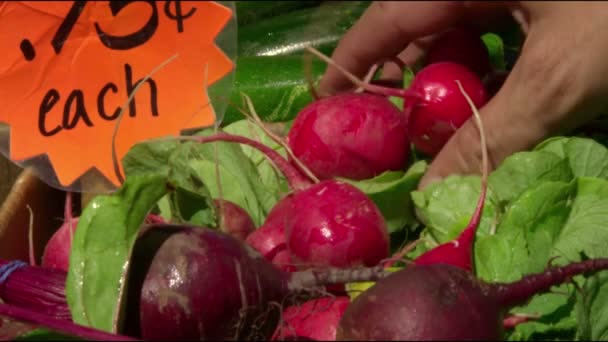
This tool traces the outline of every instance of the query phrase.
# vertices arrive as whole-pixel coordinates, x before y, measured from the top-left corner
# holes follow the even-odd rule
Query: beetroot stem
[[[509,308],[525,304],[530,298],[536,294],[547,291],[552,287],[563,283],[570,280],[574,276],[608,269],[608,258],[597,258],[574,263],[568,265],[550,268],[543,272],[535,274],[528,275],[517,281],[512,283],[497,283],[493,284],[499,305],[505,308]]]
[[[288,285],[288,291],[291,292],[308,289],[321,286],[357,282],[364,282],[377,281],[391,274],[391,271],[385,270],[382,264],[374,267],[346,268],[334,268],[312,269],[291,273]]]

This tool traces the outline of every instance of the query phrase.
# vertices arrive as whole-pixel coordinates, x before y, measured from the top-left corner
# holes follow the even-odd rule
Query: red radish
[[[250,234],[246,239],[246,243],[255,249],[269,261],[279,268],[285,271],[292,272],[296,270],[291,260],[290,254],[287,250],[286,237],[285,239],[284,227],[286,223],[286,216],[285,218],[286,208],[290,205],[289,200],[285,198],[274,206],[268,215],[263,225]]]
[[[215,199],[213,200],[218,209],[220,229],[242,241],[244,241],[250,233],[254,231],[255,225],[249,214],[242,208],[235,203],[227,200]]]
[[[535,295],[549,291],[552,287],[568,281],[574,276],[608,269],[608,259],[593,259],[560,267],[552,267],[543,272],[526,276],[512,283],[488,283],[478,279],[470,272],[456,266],[445,264],[421,265],[413,265],[389,275],[361,294],[347,307],[338,327],[337,340],[498,340],[503,340],[503,319],[506,312],[516,306],[524,305]]]
[[[342,177],[357,180],[371,178],[386,171],[403,169],[406,165],[409,149],[405,117],[402,112],[384,96],[366,93],[346,93],[323,98],[313,102],[299,112],[289,132],[287,139],[288,144],[295,156],[319,179],[330,179],[336,177]]]
[[[407,122],[407,135],[412,142],[419,150],[432,156],[436,155],[458,128],[469,119],[472,113],[467,103],[458,92],[455,81],[460,81],[476,107],[482,107],[488,100],[488,96],[483,84],[479,77],[462,65],[452,62],[441,62],[428,65],[417,73],[408,89],[396,89],[373,84],[364,83],[328,57],[313,48],[306,48],[311,52],[331,65],[335,67],[354,83],[370,93],[405,98],[404,108]]]
[[[432,156],[436,155],[458,128],[468,120],[472,114],[471,109],[458,90],[455,81],[459,80],[477,108],[481,107],[488,101],[488,96],[483,84],[477,76],[466,68],[458,64],[450,62],[443,62],[430,65],[419,71],[408,89],[413,92],[423,94],[420,100],[405,101],[405,107],[408,123],[408,133],[414,145],[423,152]]]
[[[299,305],[290,306],[283,311],[281,324],[277,328],[271,340],[302,339],[317,341],[334,341],[336,337],[336,331],[339,321],[350,302],[350,297],[324,297],[311,300]]]
[[[296,265],[301,268],[330,266],[341,267],[360,265],[372,266],[377,264],[388,256],[389,250],[389,236],[383,217],[373,202],[360,190],[349,184],[330,180],[312,186],[293,195],[291,216],[286,228],[287,247]]]
[[[73,217],[72,212],[72,192],[66,192],[64,215],[64,222],[56,232],[52,236],[46,245],[43,253],[41,266],[55,268],[63,270],[67,272],[69,267],[69,258],[72,240],[78,223],[78,217]]]
[[[279,252],[286,249],[286,242],[284,228],[287,222],[287,217],[284,216],[290,204],[288,199],[284,198],[273,207],[266,218],[264,224],[253,232],[247,237],[246,242],[264,256],[266,259],[271,261],[275,256]]]
[[[284,250],[279,251],[270,261],[277,267],[282,270],[288,272],[295,272],[298,268],[293,264],[290,253],[287,249],[282,249]]]
[[[473,251],[473,245],[477,229],[480,223],[487,191],[487,181],[489,169],[488,162],[488,154],[485,134],[480,116],[475,105],[459,81],[457,85],[463,97],[468,104],[479,130],[482,159],[482,171],[480,195],[474,212],[469,223],[456,239],[438,246],[421,255],[413,261],[417,265],[440,263],[448,263],[472,272],[472,267],[473,259],[472,255]]]
[[[389,235],[383,216],[375,204],[360,190],[352,185],[332,179],[313,184],[274,150],[258,142],[241,136],[224,133],[220,133],[206,137],[183,137],[188,140],[195,140],[202,143],[217,141],[235,142],[252,146],[268,156],[272,161],[285,175],[293,191],[276,205],[284,205],[280,214],[285,216],[285,233],[287,248],[294,262],[299,268],[332,266],[341,267],[364,265],[368,266],[375,265],[388,256],[389,250]],[[286,205],[280,203],[286,199],[290,202]]]
[[[491,71],[492,67],[488,50],[479,33],[473,29],[462,27],[457,27],[448,30],[441,34],[426,51],[425,64],[429,65],[440,62],[452,62],[460,64],[468,68],[481,78]]]

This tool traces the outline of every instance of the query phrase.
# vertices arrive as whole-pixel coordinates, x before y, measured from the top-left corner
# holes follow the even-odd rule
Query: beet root
[[[447,264],[413,265],[396,272],[381,280],[359,296],[349,305],[341,319],[337,333],[337,340],[503,340],[503,319],[508,310],[516,306],[523,305],[535,295],[546,292],[553,286],[564,283],[576,275],[608,269],[608,259],[592,259],[586,261],[550,268],[543,272],[526,276],[512,283],[488,283],[478,279],[471,273],[459,267]]]
[[[138,259],[135,263],[140,264],[157,244],[161,243],[145,271],[145,277],[142,283],[139,307],[141,336],[145,339],[158,340],[162,339],[175,340],[195,339],[212,340],[256,339],[253,335],[257,333],[264,337],[271,333],[272,322],[277,319],[269,316],[266,324],[259,324],[261,332],[251,331],[253,320],[262,317],[269,301],[280,300],[286,292],[284,288],[286,276],[252,249],[225,234],[221,234],[199,227],[184,228],[163,226],[148,231],[139,240],[141,251],[136,250]],[[136,285],[141,280],[135,280]]]
[[[127,322],[126,326],[139,325],[141,330],[132,334],[151,340],[167,339],[172,340],[243,340],[268,339],[276,326],[279,316],[278,305],[291,295],[318,289],[323,285],[379,279],[388,274],[381,267],[352,269],[314,269],[291,273],[283,271],[273,265],[251,247],[224,233],[202,227],[169,225],[156,225],[148,228],[136,243],[133,255],[134,267],[129,279],[129,288],[137,293],[131,293],[129,297],[138,299],[138,303],[127,303],[127,307],[138,307],[140,312],[131,314],[137,322]]]

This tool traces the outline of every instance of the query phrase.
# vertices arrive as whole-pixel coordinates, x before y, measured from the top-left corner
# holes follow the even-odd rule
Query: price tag
[[[216,84],[233,73],[234,59],[219,47],[216,39],[228,29],[236,30],[231,6],[208,1],[2,1],[0,7],[0,122],[4,124],[0,137],[0,151],[21,166],[32,166],[35,172],[51,186],[73,191],[87,191],[81,180],[92,175],[116,187],[120,185],[112,157],[112,139],[120,109],[138,84],[143,83],[121,117],[115,140],[116,156],[120,161],[134,144],[149,139],[177,135],[186,130],[211,126],[218,120],[204,86]],[[148,80],[142,80],[158,67]]]

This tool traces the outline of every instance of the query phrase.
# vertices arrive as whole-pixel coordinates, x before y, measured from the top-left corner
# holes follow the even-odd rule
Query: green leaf
[[[179,145],[173,152],[169,159],[170,171],[168,177],[168,182],[175,191],[168,194],[168,200],[173,222],[188,223],[212,228],[217,226],[216,208],[213,202],[212,196],[204,180],[200,178],[196,171],[192,168],[192,160],[197,154],[198,143],[193,142],[188,142]]]
[[[505,58],[504,47],[502,38],[498,35],[494,33],[487,33],[481,36],[481,38],[485,45],[488,51],[491,63],[494,68],[501,70],[505,70],[506,66],[505,62]]]
[[[605,303],[608,303],[608,272],[601,272],[588,278],[583,287],[581,292],[577,292],[577,300],[575,310],[579,328],[577,336],[577,340],[598,341],[604,341],[608,340],[608,308]]]
[[[488,181],[490,186],[502,203],[506,203],[511,201],[518,197],[522,192],[543,182],[552,181],[563,181],[567,182],[574,179],[567,159],[558,157],[556,154],[546,151],[535,151],[533,152],[522,152],[516,153],[505,159],[501,165],[490,175]]]
[[[487,281],[514,281],[526,274],[543,271],[550,260],[555,257],[554,264],[562,264],[581,260],[581,253],[591,258],[608,257],[608,252],[605,247],[608,243],[608,195],[608,181],[598,178],[582,177],[569,182],[546,182],[526,191],[509,205],[497,230],[496,235],[483,237],[477,240],[475,247],[475,260],[477,276]],[[586,336],[595,331],[594,339],[605,335],[606,323],[602,309],[605,305],[605,297],[608,293],[596,293],[591,284],[586,295],[592,297],[578,296],[575,305],[576,309],[570,307],[569,296],[574,295],[574,287],[563,285],[554,290],[568,293],[568,295],[544,294],[535,296],[530,304],[513,310],[513,312],[523,312],[531,314],[542,314],[542,320],[523,324],[516,329],[509,339],[513,340],[546,339],[560,339],[573,336],[577,329],[579,335]],[[589,323],[591,319],[599,322]],[[584,303],[592,303],[591,307]]]
[[[593,139],[577,137],[557,137],[544,141],[535,148],[536,151],[548,151],[553,153],[562,158],[567,158],[572,174],[576,177],[595,177],[604,179],[608,179],[608,148]]]
[[[249,146],[241,145],[243,152],[251,161],[256,168],[264,190],[262,203],[266,211],[269,211],[280,198],[289,191],[288,184],[285,177],[270,163],[263,153]],[[254,140],[258,141],[271,148],[283,156],[287,158],[287,153],[284,148],[273,140],[260,128],[247,120],[240,120],[225,127],[223,130],[228,133],[244,136]],[[288,132],[287,123],[280,123],[282,133]],[[277,124],[273,124],[276,130]]]
[[[406,227],[414,225],[416,221],[410,194],[416,189],[421,178],[426,170],[427,165],[425,161],[420,161],[411,166],[407,172],[397,171],[389,171],[370,179],[359,181],[354,181],[345,179],[341,179],[354,185],[368,195],[381,211],[386,221],[390,233],[393,233]]]
[[[212,198],[218,198],[221,194],[217,184],[221,184],[221,192],[222,198],[233,202],[247,211],[257,226],[261,225],[268,212],[279,199],[278,194],[266,188],[263,183],[256,167],[253,163],[244,153],[240,144],[229,142],[215,142],[203,144],[193,143],[189,144],[189,152],[185,154],[183,158],[192,169],[197,178],[201,180],[207,188]],[[210,130],[199,131],[198,135],[212,135],[214,131]],[[219,171],[220,183],[218,183],[216,164],[218,165]],[[215,154],[214,145],[217,145],[217,159]]]
[[[574,175],[577,177],[594,177],[608,179],[608,149],[601,144],[591,139],[573,137],[568,140],[565,146],[566,150],[566,154],[570,162],[570,166]]]
[[[40,328],[28,332],[28,333],[24,334],[13,339],[15,341],[81,341],[82,339],[54,332],[44,328]]]
[[[66,296],[74,322],[109,332],[117,332],[121,325],[122,304],[126,277],[132,248],[145,217],[155,204],[167,191],[165,177],[151,174],[129,177],[118,191],[110,195],[102,195],[94,197],[82,213],[72,243],[70,266],[66,282]]]
[[[559,232],[559,236],[553,246],[553,251],[552,255],[560,255],[569,261],[576,261],[580,260],[580,253],[583,252],[589,257],[593,258],[602,257],[608,257],[608,251],[606,247],[608,244],[608,212],[608,181],[602,179],[582,177],[578,179],[576,192],[568,220]]]
[[[558,292],[572,292],[571,286],[563,286],[553,288],[556,293],[550,293],[540,296],[534,297],[529,304],[523,309],[514,309],[513,312],[519,312],[532,313],[542,316],[537,320],[524,323],[516,326],[515,331],[511,332],[507,340],[512,341],[572,341],[576,334],[578,324],[574,312],[574,301],[572,295],[565,295]]]
[[[469,222],[476,206],[480,192],[480,176],[450,176],[441,181],[430,185],[423,190],[412,192],[412,198],[416,207],[418,216],[426,226],[426,230],[437,243],[443,243],[456,238]],[[477,236],[487,234],[492,228],[499,213],[495,194],[489,188],[488,190]]]
[[[566,222],[572,206],[572,199],[576,190],[576,182],[546,182],[526,191],[509,206],[496,230],[496,234],[478,238],[475,245],[475,263],[477,276],[487,281],[514,281],[529,273],[542,271],[550,258],[553,244],[559,235],[558,231]]]
[[[173,151],[179,144],[179,142],[174,140],[151,140],[135,144],[125,156],[122,161],[123,167],[127,178],[132,175],[155,173],[160,174],[168,174],[169,170],[169,166],[168,161],[170,156]]]

